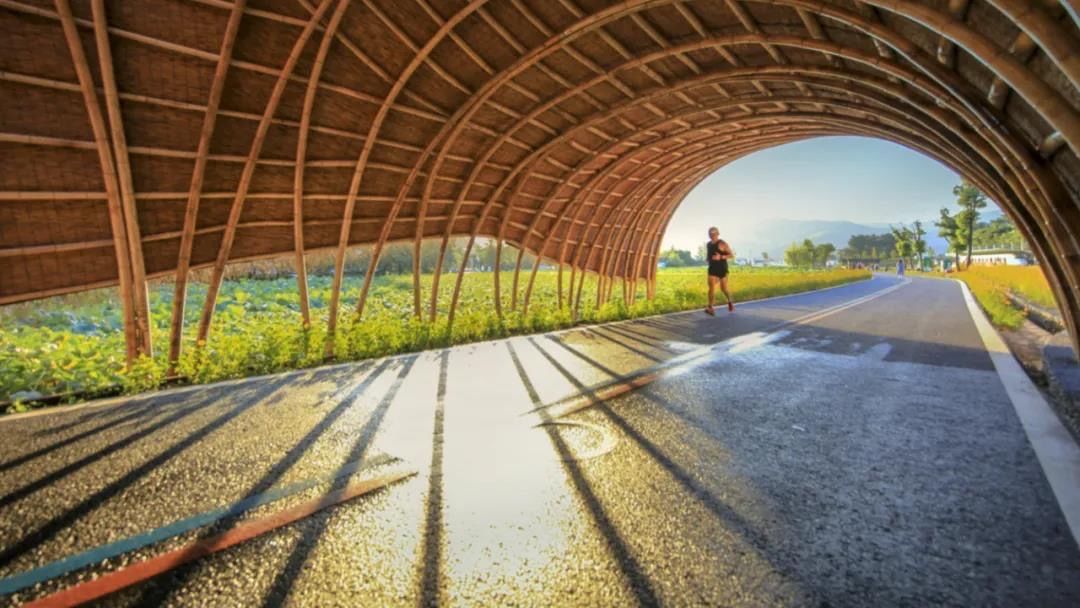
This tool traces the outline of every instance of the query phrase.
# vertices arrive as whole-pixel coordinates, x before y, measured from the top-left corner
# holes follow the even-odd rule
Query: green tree
[[[661,253],[660,260],[664,262],[666,267],[682,267],[695,265],[695,261],[693,256],[690,251],[677,249],[673,247]]]
[[[960,262],[960,253],[965,247],[956,216],[951,216],[947,208],[940,209],[940,218],[935,224],[938,228],[938,235],[947,241],[949,250],[953,253],[956,267],[959,268]]]
[[[829,257],[835,252],[835,246],[831,243],[824,243],[813,246],[813,265],[823,267],[827,266]]]
[[[987,223],[978,223],[974,231],[974,246],[980,248],[1015,248],[1026,249],[1026,243],[1013,223],[1007,217],[999,217]]]
[[[923,265],[923,260],[927,250],[927,244],[923,238],[926,234],[921,221],[916,220],[913,224],[914,229],[912,230],[913,240],[913,249],[918,261],[917,268],[922,271]]]
[[[887,253],[895,249],[895,237],[890,233],[884,234],[854,235],[849,239],[845,255],[847,257],[873,261],[880,261]]]
[[[966,266],[970,267],[972,259],[972,254],[974,243],[974,234],[979,215],[979,210],[987,207],[987,201],[985,197],[976,187],[965,180],[953,189],[953,194],[957,196],[957,203],[961,210],[961,225],[965,228],[967,252]]]
[[[895,243],[894,248],[897,256],[910,265],[910,262],[915,250],[914,239],[914,234],[910,229],[901,224],[900,228],[890,227]]]
[[[810,239],[805,239],[802,244],[794,243],[785,250],[784,258],[786,264],[796,267],[805,268],[813,266],[814,262],[814,245]]]

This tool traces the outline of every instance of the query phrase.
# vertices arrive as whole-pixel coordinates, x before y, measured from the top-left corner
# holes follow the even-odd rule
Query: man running
[[[719,229],[711,226],[708,231],[709,241],[706,245],[706,255],[708,262],[708,307],[704,310],[707,314],[715,316],[715,311],[714,307],[716,286],[719,285],[726,298],[729,311],[734,311],[734,304],[728,288],[728,259],[734,259],[734,253],[728,244],[719,237]]]

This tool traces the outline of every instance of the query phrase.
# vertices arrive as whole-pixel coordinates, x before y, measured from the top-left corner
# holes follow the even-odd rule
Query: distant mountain
[[[889,232],[889,224],[863,224],[840,220],[797,220],[775,219],[760,222],[741,234],[723,235],[732,245],[739,257],[749,257],[760,258],[762,252],[767,252],[772,259],[782,260],[784,252],[793,242],[800,242],[808,238],[817,244],[832,243],[838,250],[846,247],[851,236],[859,234],[881,234]],[[947,247],[945,240],[937,236],[937,229],[933,224],[933,220],[923,220],[924,229],[927,233],[925,239],[929,247],[938,253],[944,252]],[[987,220],[993,214],[987,214]]]

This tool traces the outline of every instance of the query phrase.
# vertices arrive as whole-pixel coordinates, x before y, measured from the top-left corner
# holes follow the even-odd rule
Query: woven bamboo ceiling
[[[857,133],[911,147],[950,166],[1003,205],[1036,247],[1071,322],[1078,309],[1080,206],[1080,38],[1076,0],[472,0],[108,0],[0,0],[0,304],[125,282],[137,300],[143,277],[184,276],[190,268],[223,266],[225,262],[418,238],[460,236],[494,237],[565,264],[616,276],[649,279],[666,221],[690,188],[717,167],[762,148],[816,136]]]

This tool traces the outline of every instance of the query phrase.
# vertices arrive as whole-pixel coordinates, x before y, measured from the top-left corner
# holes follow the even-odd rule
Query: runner
[[[708,305],[704,312],[710,315],[715,315],[714,303],[716,286],[719,285],[726,298],[729,311],[734,311],[734,304],[728,288],[728,259],[734,259],[734,253],[728,244],[719,237],[719,230],[715,227],[710,227],[708,232],[710,241],[706,245],[706,255],[708,262]]]

